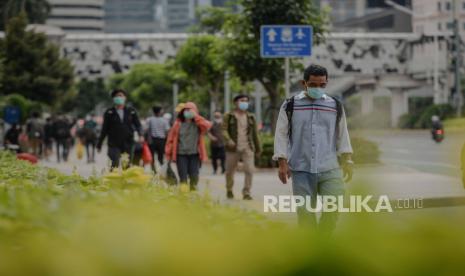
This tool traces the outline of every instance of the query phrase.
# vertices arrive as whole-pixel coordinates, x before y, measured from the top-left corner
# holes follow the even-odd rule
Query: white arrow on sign
[[[270,42],[274,42],[276,38],[277,33],[272,27],[267,33],[268,39]]]
[[[305,34],[304,34],[302,29],[300,28],[299,27],[298,33],[296,35],[299,40],[302,40],[305,36]]]

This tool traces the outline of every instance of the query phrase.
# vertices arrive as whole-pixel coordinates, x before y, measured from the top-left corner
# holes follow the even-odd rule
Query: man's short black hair
[[[113,98],[117,95],[115,94],[122,93],[126,96],[127,96],[127,94],[125,90],[120,88],[119,88],[112,90],[111,95],[112,99]]]
[[[162,109],[162,107],[158,106],[154,106],[152,109],[154,114],[156,115],[160,114],[160,113]]]
[[[238,96],[234,97],[233,101],[236,102],[241,99],[243,98],[247,98],[247,100],[250,100],[249,96],[244,94],[239,94],[241,95],[236,95]]]
[[[312,64],[305,69],[304,74],[304,80],[307,81],[309,80],[310,76],[325,76],[327,79],[328,77],[328,73],[326,68],[322,66],[314,64]]]

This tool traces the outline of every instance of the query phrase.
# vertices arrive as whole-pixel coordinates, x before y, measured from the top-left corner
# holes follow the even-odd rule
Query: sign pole
[[[229,71],[225,71],[224,78],[224,113],[230,112],[230,97],[231,99],[230,91],[229,80],[230,76]]]
[[[290,97],[290,85],[289,68],[289,59],[287,56],[285,59],[285,95],[286,99]]]
[[[172,86],[173,92],[173,115],[175,112],[176,108],[178,104],[178,99],[179,87],[177,83],[175,83],[177,82],[173,83],[173,88]]]

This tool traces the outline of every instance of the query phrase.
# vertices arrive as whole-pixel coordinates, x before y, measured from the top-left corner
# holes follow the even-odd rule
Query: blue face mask
[[[191,111],[185,110],[183,113],[185,119],[191,119],[195,116],[194,115]]]
[[[325,93],[325,92],[324,88],[317,88],[309,87],[308,89],[307,87],[307,92],[308,96],[314,99],[318,99],[322,98]]]
[[[239,109],[243,111],[246,111],[248,109],[249,105],[249,103],[247,102],[240,102],[239,105]]]
[[[121,97],[117,96],[119,97],[115,97],[114,96],[113,101],[115,105],[124,105],[125,103],[125,98],[123,97]]]

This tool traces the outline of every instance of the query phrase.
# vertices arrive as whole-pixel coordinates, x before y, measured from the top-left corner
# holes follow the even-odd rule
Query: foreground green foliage
[[[329,239],[317,235],[308,229],[299,229],[272,222],[255,213],[217,204],[206,195],[200,195],[167,188],[153,180],[134,181],[134,175],[145,177],[137,168],[127,173],[119,172],[102,178],[94,176],[86,180],[76,175],[65,176],[54,170],[46,169],[16,160],[13,156],[0,153],[0,275],[255,275],[461,275],[463,271],[463,259],[465,248],[463,213],[451,213],[447,216],[408,218],[397,224],[398,217],[391,214],[361,215],[346,217],[333,238]]]

